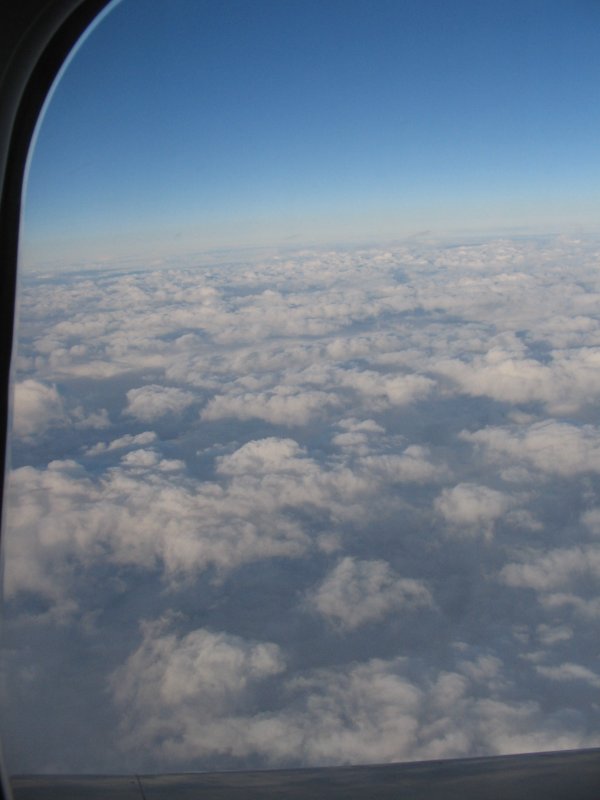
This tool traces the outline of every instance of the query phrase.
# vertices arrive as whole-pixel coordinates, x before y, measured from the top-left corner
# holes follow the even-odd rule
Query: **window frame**
[[[20,0],[18,4],[7,3],[0,5],[0,324],[0,465],[0,521],[4,520],[3,512],[4,482],[7,464],[7,442],[10,404],[9,395],[15,316],[16,285],[22,193],[28,154],[37,122],[47,96],[59,71],[84,31],[112,0]],[[9,800],[11,793],[0,750],[0,800]]]
[[[22,190],[27,159],[36,124],[46,98],[61,67],[84,31],[112,0],[21,0],[16,8],[8,3],[0,8],[0,175],[1,180],[0,221],[0,409],[2,424],[0,435],[0,460],[5,467],[9,402],[9,387],[15,315],[15,300]],[[4,481],[4,468],[0,476],[0,514]]]

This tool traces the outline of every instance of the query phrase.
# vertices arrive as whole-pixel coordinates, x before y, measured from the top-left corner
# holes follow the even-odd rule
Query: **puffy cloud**
[[[185,462],[179,459],[161,459],[158,464],[158,469],[164,472],[174,472],[179,471],[185,468]]]
[[[345,369],[314,365],[296,373],[289,371],[282,372],[279,382],[266,391],[247,391],[247,380],[241,380],[232,384],[226,393],[222,392],[216,394],[202,411],[202,418],[207,421],[231,416],[243,420],[255,418],[282,425],[306,425],[311,419],[322,417],[336,407],[358,405],[359,410],[364,406],[370,413],[396,406],[404,406],[424,397],[430,393],[435,384],[431,379],[420,375],[388,375],[370,370]]]
[[[22,591],[34,591],[58,602],[57,587],[61,587],[60,602],[68,596],[70,571],[100,561],[149,569],[160,566],[167,581],[185,580],[211,567],[224,574],[252,561],[281,557],[296,558],[308,554],[321,533],[343,538],[344,526],[375,517],[385,505],[386,494],[399,481],[421,481],[436,471],[420,451],[386,458],[383,464],[360,458],[353,469],[337,460],[320,466],[295,440],[272,437],[253,441],[216,460],[216,481],[200,481],[177,474],[185,464],[176,459],[161,459],[157,450],[147,448],[133,449],[122,457],[121,464],[93,477],[73,461],[52,463],[47,469],[21,468],[12,473],[9,486],[9,523],[11,530],[7,551],[7,591],[11,597]],[[303,518],[314,511],[322,521],[314,531]],[[134,441],[115,440],[120,446]],[[155,438],[144,433],[144,441]],[[51,574],[59,576],[52,585]]]
[[[310,459],[306,458],[306,450],[300,447],[297,442],[291,439],[282,439],[274,437],[269,437],[264,439],[249,442],[231,454],[217,459],[216,472],[227,475],[243,475],[262,476],[272,472],[283,473],[288,472],[292,473],[305,474],[315,470],[317,465]]]
[[[156,466],[159,462],[159,455],[155,450],[141,448],[128,453],[122,457],[121,462],[123,465],[131,467],[150,468]]]
[[[99,442],[95,445],[86,449],[86,455],[96,455],[102,453],[109,452],[123,448],[134,446],[141,446],[154,443],[157,439],[157,434],[151,431],[147,431],[136,435],[127,434],[111,441],[107,443],[103,442]]]
[[[574,353],[554,351],[552,361],[547,364],[501,348],[493,348],[482,356],[477,356],[468,362],[458,359],[436,362],[435,370],[457,382],[463,392],[476,396],[488,396],[500,401],[512,403],[530,403],[536,401],[543,402],[551,413],[567,413],[575,411],[583,405],[589,404],[600,395],[600,348],[585,348]]]
[[[375,659],[289,677],[282,651],[273,643],[258,643],[199,628],[185,635],[171,632],[164,619],[144,624],[142,643],[111,676],[110,683],[114,699],[121,710],[120,746],[132,756],[143,751],[156,762],[181,763],[217,755],[239,758],[258,755],[271,765],[374,763],[480,754],[539,751],[544,749],[588,746],[598,741],[579,718],[566,724],[562,715],[544,714],[538,701],[514,701],[505,696],[511,685],[501,678],[503,665],[499,659],[484,655],[472,662],[462,660],[459,672],[426,670],[417,677],[411,674],[407,658]],[[269,680],[284,702],[279,708],[257,711],[255,687]],[[589,678],[586,671],[575,674],[568,664],[569,677]],[[475,689],[477,685],[485,687],[483,696]]]
[[[461,535],[470,536],[480,534],[486,537],[492,536],[494,522],[502,517],[513,504],[512,499],[504,493],[480,485],[468,483],[461,483],[451,489],[444,489],[435,502],[435,509],[440,514],[450,523],[451,529]]]
[[[543,624],[538,625],[536,633],[542,644],[551,646],[561,642],[570,640],[573,636],[574,632],[572,627],[565,625],[554,626],[542,623]]]
[[[127,398],[128,404],[125,412],[144,422],[152,421],[171,413],[177,414],[194,403],[196,399],[192,393],[179,389],[154,384],[127,391]]]
[[[107,409],[102,409],[86,414],[82,407],[76,407],[72,413],[74,420],[74,426],[79,429],[84,429],[88,428],[97,429],[105,429],[110,427],[111,423],[109,418]]]
[[[386,375],[370,370],[340,370],[335,374],[341,386],[351,388],[364,398],[369,401],[370,407],[375,410],[390,407],[407,405],[428,395],[435,385],[434,381],[427,377],[412,374],[402,375]]]
[[[599,617],[595,483],[600,450],[595,408],[599,394],[600,284],[596,243],[556,241],[487,242],[457,247],[418,243],[352,251],[307,251],[197,265],[195,259],[141,270],[26,278],[21,296],[20,384],[32,382],[14,458],[9,490],[6,585],[8,614],[45,640],[55,622],[78,621],[62,628],[66,661],[81,628],[78,657],[114,620],[126,634],[107,649],[95,648],[93,697],[103,695],[102,675],[113,671],[125,770],[145,759],[145,769],[199,768],[397,760],[590,745],[598,729],[590,702],[597,649],[591,632]],[[145,625],[140,646],[127,658],[128,635],[140,607],[160,610],[181,604],[201,628],[177,632],[167,619]],[[62,731],[74,705],[53,692],[51,657],[44,649],[31,687],[55,706],[48,716]],[[107,746],[104,710],[86,725],[96,737],[87,761],[60,762],[65,772],[86,769]],[[179,434],[164,441],[137,421],[172,422],[179,423]],[[405,613],[421,625],[404,627],[395,658],[387,631]],[[25,672],[33,651],[28,637],[14,626]],[[32,756],[28,771],[60,761]],[[300,656],[294,630],[312,643]],[[127,586],[126,604],[109,599]],[[212,622],[248,640],[209,629]],[[127,411],[120,415],[119,399],[127,388]],[[92,429],[113,424],[101,438]]]
[[[535,589],[539,591],[547,591],[569,586],[572,583],[576,583],[581,576],[589,575],[595,578],[600,577],[600,548],[576,546],[568,548],[558,548],[545,552],[535,552],[520,562],[513,562],[504,566],[500,573],[501,580],[509,586]]]
[[[596,597],[589,598],[581,597],[576,594],[567,592],[551,592],[541,595],[540,604],[545,608],[555,611],[567,608],[571,608],[580,616],[585,619],[594,621],[600,619],[600,598]]]
[[[473,660],[466,660],[459,662],[457,666],[461,673],[467,676],[477,683],[483,683],[492,690],[504,688],[503,671],[503,663],[498,657],[490,655],[480,655]]]
[[[582,522],[590,531],[593,535],[600,535],[600,508],[592,508],[583,513],[581,517]]]
[[[423,582],[413,579],[399,578],[386,561],[374,560],[365,561],[345,556],[308,597],[308,605],[334,625],[342,630],[352,630],[370,622],[378,620],[393,611],[406,611],[414,608],[432,605],[432,597]]]
[[[356,460],[366,474],[381,477],[392,483],[413,482],[418,483],[435,482],[447,476],[446,466],[434,463],[431,459],[431,451],[426,447],[418,445],[410,445],[399,454],[377,454],[361,456]]]
[[[564,609],[570,609],[582,619],[595,620],[600,619],[600,604],[594,588],[600,576],[600,547],[587,544],[546,550],[532,549],[522,554],[520,560],[509,562],[499,571],[499,580],[507,586],[523,589],[529,589],[537,592],[541,607],[552,610],[556,613]],[[564,638],[574,636],[571,627],[563,625],[548,629],[540,627],[540,639],[547,644],[551,644]]]
[[[578,664],[568,662],[555,666],[544,666],[540,665],[536,666],[537,672],[547,678],[554,681],[583,681],[596,688],[600,688],[600,675],[585,667]]]
[[[55,386],[49,386],[33,379],[27,379],[15,384],[13,406],[13,432],[20,437],[31,437],[45,432],[50,425],[65,423],[66,417],[62,400]]]
[[[320,416],[329,407],[339,405],[339,400],[330,394],[318,391],[304,391],[280,385],[269,392],[250,393],[245,392],[228,395],[219,394],[212,398],[202,412],[202,419],[207,421],[230,417],[235,417],[241,420],[262,419],[273,424],[295,426],[305,425],[311,418]]]
[[[471,433],[466,431],[461,434],[461,438],[478,446],[493,460],[513,460],[527,462],[542,472],[564,476],[568,476],[584,472],[600,472],[600,430],[595,426],[587,424],[579,427],[569,423],[547,420],[519,428],[489,427]]]
[[[74,461],[51,462],[46,471],[38,471],[30,467],[24,467],[9,474],[7,484],[7,529],[11,533],[4,537],[3,545],[6,568],[4,584],[4,597],[9,599],[19,592],[29,592],[48,599],[52,603],[51,615],[60,620],[77,610],[77,601],[69,595],[68,580],[71,567],[69,558],[73,553],[73,539],[78,536],[78,529],[85,531],[84,515],[91,499],[97,496],[92,483]]]
[[[168,617],[142,624],[143,637],[140,645],[110,677],[110,684],[115,702],[121,709],[121,744],[125,749],[146,747],[160,741],[160,755],[177,758],[192,745],[199,753],[226,751],[234,753],[243,748],[244,732],[234,730],[242,721],[235,718],[236,713],[248,713],[253,686],[283,671],[285,664],[280,648],[276,644],[248,642],[238,637],[197,628],[184,636],[170,630]]]
[[[6,589],[8,597],[23,591],[35,592],[57,603],[64,603],[71,589],[69,576],[76,568],[103,561],[149,569],[161,566],[167,579],[172,580],[189,577],[212,566],[222,571],[232,570],[247,562],[283,556],[296,557],[304,554],[310,546],[310,539],[297,521],[285,513],[286,503],[304,503],[311,494],[311,487],[295,492],[293,476],[272,474],[271,485],[261,486],[261,479],[228,478],[223,485],[182,480],[173,468],[181,465],[161,462],[153,450],[135,450],[125,455],[123,466],[110,469],[100,480],[93,479],[73,462],[58,463],[43,471],[27,467],[15,470],[10,477],[8,500],[10,534],[6,551],[7,574]],[[320,495],[314,494],[313,501],[327,504],[329,493],[324,489]]]
[[[406,675],[406,662],[399,660],[374,660],[338,671],[324,671],[306,680],[295,683],[306,692],[301,711],[283,716],[295,737],[281,735],[280,745],[272,744],[273,752],[288,748],[295,743],[306,762],[326,764],[339,763],[369,763],[451,757],[464,753],[483,753],[529,752],[544,749],[560,740],[563,747],[574,746],[585,740],[584,730],[559,730],[560,720],[544,719],[536,702],[517,703],[497,698],[477,697],[467,679],[456,673],[441,672],[418,682]]]
[[[369,453],[373,448],[372,440],[377,441],[386,430],[372,419],[360,420],[349,418],[339,422],[337,427],[342,428],[343,432],[333,436],[331,441],[335,446],[343,449],[355,451],[363,455]]]

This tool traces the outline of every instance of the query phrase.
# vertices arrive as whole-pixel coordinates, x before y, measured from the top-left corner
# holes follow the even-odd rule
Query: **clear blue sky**
[[[149,250],[164,254],[188,248],[402,237],[426,229],[435,232],[508,229],[547,230],[596,227],[600,205],[600,2],[594,0],[255,0],[122,0],[89,35],[68,66],[47,109],[31,164],[26,209],[25,262],[112,257]]]

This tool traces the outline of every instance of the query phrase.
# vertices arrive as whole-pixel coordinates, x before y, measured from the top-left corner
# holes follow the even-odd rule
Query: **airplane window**
[[[417,1],[121,0],[77,49],[47,105],[30,159],[22,231],[14,406],[5,532],[2,661],[4,754],[11,773],[139,773],[375,763],[600,746],[597,693],[600,682],[596,628],[600,571],[600,282],[598,105],[600,5],[582,2]]]

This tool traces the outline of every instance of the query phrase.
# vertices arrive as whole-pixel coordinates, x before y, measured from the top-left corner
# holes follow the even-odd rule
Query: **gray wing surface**
[[[14,800],[144,800],[269,800],[276,798],[291,800],[408,800],[552,800],[598,800],[600,796],[600,748],[585,750],[522,755],[420,762],[374,766],[341,767],[271,771],[114,776],[16,776],[11,780]]]

